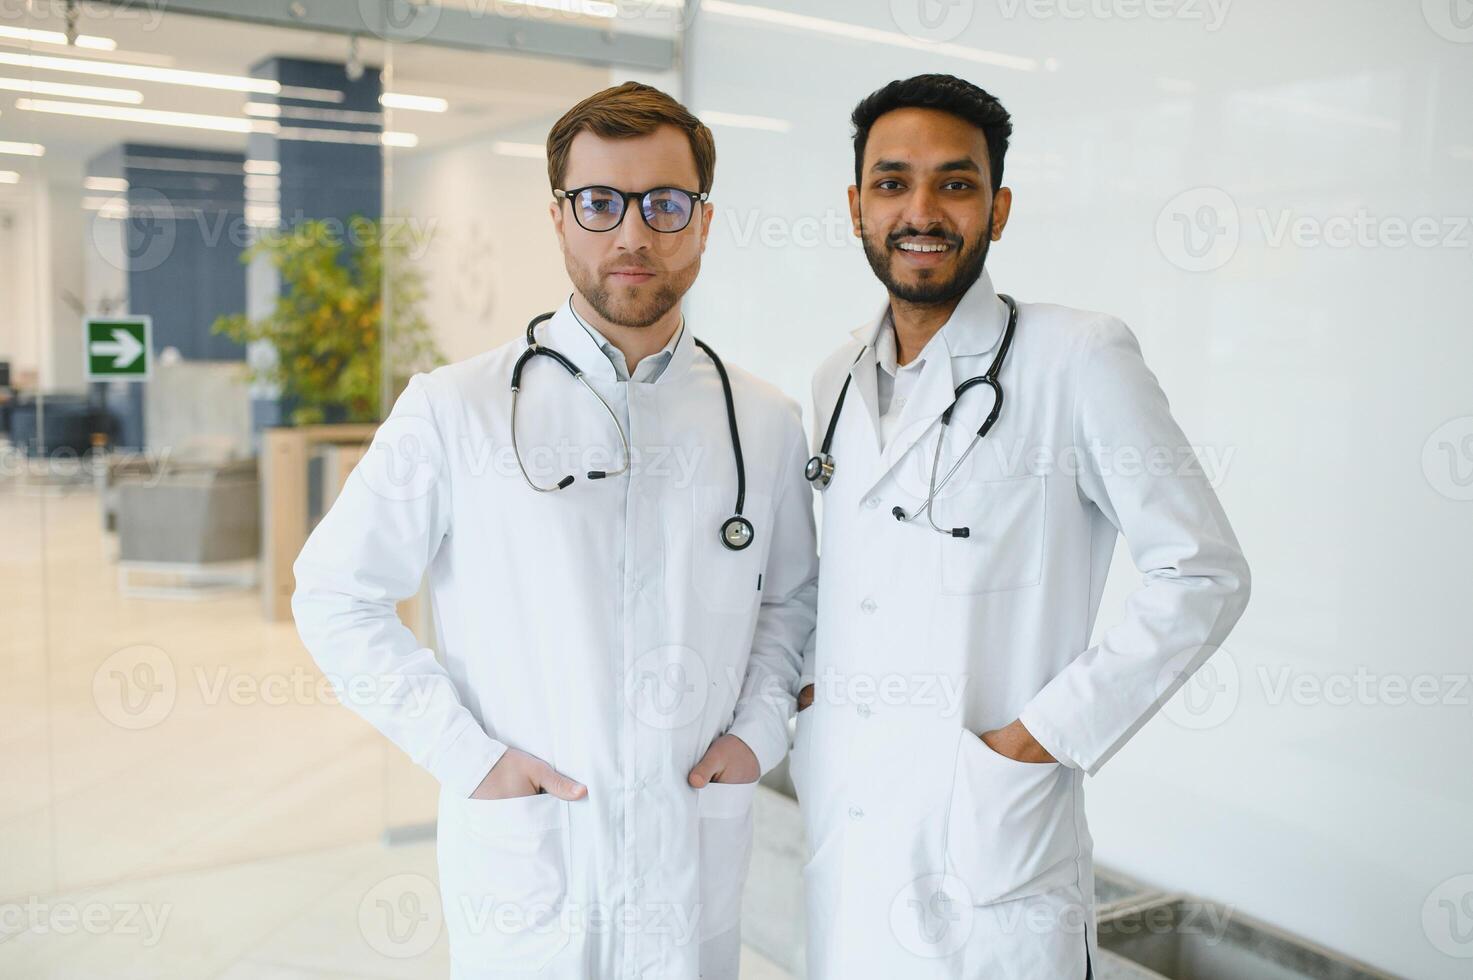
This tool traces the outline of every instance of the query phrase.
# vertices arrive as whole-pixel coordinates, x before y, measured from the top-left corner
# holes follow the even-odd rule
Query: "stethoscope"
[[[998,377],[1012,343],[1018,317],[1018,307],[1010,295],[998,294],[1009,308],[1007,324],[998,350],[986,374],[967,379],[955,387],[953,400],[940,416],[941,430],[938,435],[926,500],[919,510],[909,515],[898,505],[890,511],[897,521],[908,522],[925,512],[933,529],[942,534],[958,538],[969,538],[970,528],[965,526],[946,529],[936,526],[932,508],[938,493],[943,489],[977,445],[988,433],[997,421],[1003,401],[1003,392]],[[961,398],[967,390],[978,385],[985,385],[992,389],[995,397],[991,410],[966,449],[958,458],[938,484],[936,480],[946,429]],[[818,454],[810,458],[805,468],[805,475],[818,491],[826,490],[832,479],[836,465],[831,450],[839,417],[853,376],[851,367],[838,396]],[[867,348],[862,348],[855,360],[856,365]]]
[[[590,480],[600,480],[619,475],[628,470],[631,453],[627,434],[610,405],[587,381],[579,367],[563,354],[536,341],[535,329],[538,324],[554,316],[554,311],[535,316],[526,327],[527,347],[515,363],[511,378],[512,407],[511,412],[511,439],[513,451],[524,480],[535,491],[545,493],[564,489],[574,482],[574,475],[566,475],[553,486],[541,486],[533,481],[523,463],[517,442],[516,414],[523,367],[534,357],[540,355],[553,359],[598,400],[619,432],[623,450],[623,463],[618,470],[590,470],[585,476]],[[720,537],[723,545],[733,551],[743,550],[751,544],[755,535],[753,524],[742,514],[745,497],[745,470],[730,381],[723,363],[713,350],[700,340],[693,338],[695,344],[711,358],[721,381],[730,433],[737,478],[735,514],[721,524]]]

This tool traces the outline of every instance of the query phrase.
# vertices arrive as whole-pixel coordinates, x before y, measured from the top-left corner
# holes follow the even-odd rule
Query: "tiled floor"
[[[0,976],[38,978],[444,977],[446,945],[434,916],[416,912],[415,893],[433,894],[434,844],[382,845],[384,830],[433,821],[435,784],[354,715],[332,702],[290,623],[266,623],[255,593],[197,601],[125,599],[118,595],[111,539],[101,531],[97,495],[89,488],[23,487],[0,481],[0,669],[0,943]],[[758,980],[780,980],[787,975],[747,949],[741,975]],[[397,915],[414,927],[397,930],[384,923]]]

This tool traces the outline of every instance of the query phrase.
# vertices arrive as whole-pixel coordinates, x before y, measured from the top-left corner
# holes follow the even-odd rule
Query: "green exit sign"
[[[89,318],[85,320],[85,342],[86,374],[88,380],[148,380],[150,376],[151,318],[147,316],[123,316],[123,317]]]

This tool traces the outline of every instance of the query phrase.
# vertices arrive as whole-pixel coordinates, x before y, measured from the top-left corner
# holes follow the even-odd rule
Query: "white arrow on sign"
[[[120,328],[114,328],[112,332],[113,341],[94,341],[91,346],[92,353],[100,356],[114,355],[113,368],[118,369],[126,368],[137,360],[144,350],[143,346],[130,331]]]

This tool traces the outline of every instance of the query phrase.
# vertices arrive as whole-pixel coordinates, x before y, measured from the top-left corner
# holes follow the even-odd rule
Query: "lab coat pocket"
[[[686,573],[702,605],[711,611],[727,613],[746,613],[755,609],[760,599],[759,582],[768,543],[764,536],[772,533],[768,495],[747,491],[742,514],[754,525],[754,539],[744,550],[734,551],[722,544],[721,527],[735,512],[735,488],[724,487],[696,487],[693,492],[691,525],[686,529],[689,536],[690,563]]]
[[[703,941],[727,932],[739,925],[743,887],[752,851],[752,807],[758,783],[726,783],[712,782],[698,790],[700,881],[699,939]]]
[[[971,533],[966,538],[938,537],[941,552],[940,593],[950,595],[968,595],[1033,586],[1041,581],[1045,532],[1045,477],[1040,475],[1000,480],[968,482],[955,493],[937,497],[936,524],[943,528],[967,526]]]
[[[975,733],[962,729],[946,826],[946,867],[966,885],[976,905],[1029,896],[1075,880],[1078,839],[1074,829],[1072,788],[1067,768],[1059,763],[1028,763],[1012,760],[993,750]]]
[[[535,971],[567,944],[570,938],[562,912],[567,882],[567,803],[547,793],[492,801],[461,798],[442,792],[439,811],[437,855],[445,920],[454,961],[463,966],[496,971]]]

